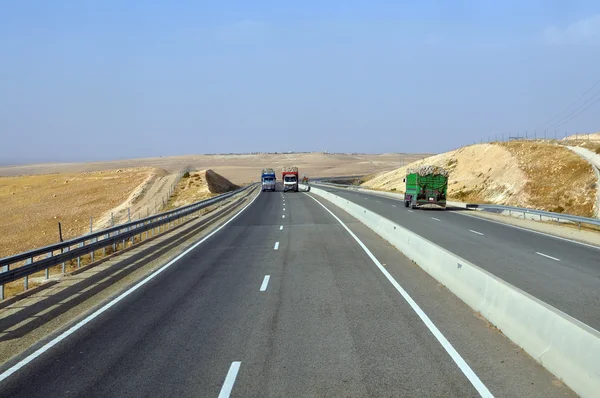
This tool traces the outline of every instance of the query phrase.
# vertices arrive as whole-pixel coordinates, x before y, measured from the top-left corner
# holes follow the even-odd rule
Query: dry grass
[[[498,144],[510,151],[517,160],[520,168],[525,172],[527,179],[525,190],[529,197],[527,205],[534,208],[561,213],[565,213],[589,217],[593,217],[596,196],[597,182],[591,165],[579,156],[568,149],[559,145],[541,144],[523,141]]]
[[[62,223],[63,239],[76,237],[89,230],[90,216],[96,218],[126,200],[132,191],[146,180],[152,173],[153,169],[136,169],[132,170],[118,170],[88,173],[78,173],[42,175],[0,178],[0,257],[10,255],[59,241],[58,222]]]

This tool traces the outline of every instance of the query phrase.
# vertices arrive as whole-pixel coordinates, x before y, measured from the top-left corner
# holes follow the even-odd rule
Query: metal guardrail
[[[479,209],[485,211],[508,211],[510,216],[513,213],[522,213],[524,218],[525,218],[527,214],[539,216],[541,221],[543,217],[550,219],[555,219],[558,221],[563,220],[578,224],[579,228],[583,224],[600,226],[600,219],[595,218],[591,218],[567,214],[551,212],[547,211],[510,206],[487,204],[466,204],[466,209]],[[324,185],[357,190],[359,189],[369,191],[356,186],[330,183],[331,182],[322,181],[318,182]]]
[[[492,210],[504,211],[519,213],[523,213],[524,218],[526,214],[531,214],[552,219],[569,221],[573,223],[595,225],[600,226],[600,219],[572,215],[525,208],[509,206],[488,204],[468,204],[466,208],[473,209],[480,209],[486,211],[494,211]]]
[[[55,266],[62,265],[62,273],[65,273],[65,262],[77,259],[79,267],[82,255],[91,254],[91,261],[94,261],[94,251],[103,250],[106,256],[106,248],[112,246],[114,252],[120,242],[125,248],[127,240],[134,244],[134,237],[145,232],[148,239],[148,232],[152,230],[152,236],[161,232],[161,228],[168,226],[178,220],[193,215],[198,211],[227,199],[257,185],[252,184],[230,192],[176,209],[94,232],[72,239],[0,259],[0,299],[4,299],[4,285],[9,282],[24,278],[24,289],[28,290],[28,276],[46,270],[45,279],[49,279],[49,268]],[[16,264],[21,265],[11,269]]]

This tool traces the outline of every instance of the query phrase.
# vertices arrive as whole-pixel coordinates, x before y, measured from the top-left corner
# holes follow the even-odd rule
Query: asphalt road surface
[[[471,397],[490,392],[496,396],[573,396],[572,392],[438,283],[359,222],[323,201],[339,220],[307,193],[265,192],[231,222],[152,279],[40,355],[0,383],[0,397],[123,396],[234,397],[407,397]],[[3,371],[41,346],[43,343],[3,367]],[[406,299],[390,280],[398,282],[412,300]]]
[[[391,220],[442,247],[487,270],[495,275],[596,329],[600,331],[600,248],[526,230],[468,215],[466,210],[434,210],[420,209],[410,210],[404,207],[404,202],[395,199],[341,188],[319,187],[347,199]]]

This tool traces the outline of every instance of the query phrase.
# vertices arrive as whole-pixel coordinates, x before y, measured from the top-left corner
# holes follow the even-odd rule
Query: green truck
[[[419,207],[440,208],[445,208],[446,204],[448,180],[448,172],[444,169],[440,167],[430,166],[423,166],[417,169],[409,169],[404,180],[406,184],[404,201],[406,207],[415,208]]]

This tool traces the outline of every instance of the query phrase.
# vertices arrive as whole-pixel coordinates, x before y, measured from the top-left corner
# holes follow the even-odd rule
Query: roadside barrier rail
[[[4,300],[4,284],[23,278],[24,282],[24,290],[28,289],[28,277],[45,269],[45,280],[49,279],[49,268],[62,264],[62,273],[65,273],[65,263],[72,260],[77,259],[78,266],[80,266],[82,256],[89,254],[94,262],[94,253],[99,250],[103,250],[103,254],[106,255],[106,249],[111,246],[114,253],[121,242],[123,249],[129,240],[133,246],[136,236],[146,232],[146,240],[150,232],[153,236],[166,230],[177,221],[194,216],[196,212],[225,200],[235,195],[255,187],[256,183],[221,195],[172,210],[91,233],[75,238],[0,259],[0,300]]]

